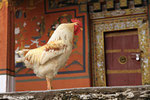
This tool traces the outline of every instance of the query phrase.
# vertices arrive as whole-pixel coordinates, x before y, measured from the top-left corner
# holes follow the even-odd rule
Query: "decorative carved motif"
[[[127,57],[125,56],[120,56],[118,60],[120,64],[125,64],[127,61]]]
[[[0,10],[2,7],[2,1],[0,1]]]
[[[106,5],[108,10],[109,9],[113,9],[114,7],[114,0],[107,0]]]
[[[139,39],[140,51],[142,51],[141,63],[142,79],[142,83],[143,85],[148,84],[150,84],[150,78],[149,80],[150,74],[150,68],[148,60],[148,28],[147,15],[145,14],[140,14],[142,15],[137,15],[131,16],[121,17],[105,19],[101,19],[93,20],[93,30],[92,43],[94,44],[92,47],[93,52],[92,56],[93,58],[92,65],[94,73],[93,81],[93,85],[98,86],[106,86],[105,66],[104,45],[104,32],[120,30],[133,29],[138,29],[138,35]],[[145,11],[145,9],[144,9],[139,13],[144,13]],[[95,18],[101,17],[101,15],[96,17]],[[110,14],[109,12],[108,16]]]
[[[120,0],[120,7],[127,7],[127,0]]]
[[[141,5],[142,4],[142,0],[134,0],[134,4],[137,5]]]
[[[1,10],[5,2],[6,5],[8,5],[8,0],[0,0],[0,10]]]
[[[123,9],[111,11],[99,12],[95,13],[91,13],[90,16],[91,19],[103,18],[107,18],[119,16],[132,15],[139,14],[143,14],[147,12],[147,8],[146,7],[142,7],[142,8],[126,9]]]

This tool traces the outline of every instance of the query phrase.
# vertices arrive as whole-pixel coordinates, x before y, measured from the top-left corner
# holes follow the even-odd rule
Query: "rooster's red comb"
[[[77,22],[80,26],[81,28],[83,26],[81,22],[82,21],[80,21],[77,19],[71,19],[71,22],[74,22],[72,23]]]

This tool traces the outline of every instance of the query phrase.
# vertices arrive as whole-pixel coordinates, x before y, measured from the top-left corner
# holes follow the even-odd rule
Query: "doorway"
[[[141,52],[139,48],[138,33],[137,29],[134,29],[130,30],[126,30],[109,32],[105,32],[104,34],[105,52],[105,59],[106,77],[106,85],[109,86],[120,86],[137,85],[142,85],[142,78],[141,71],[140,56]]]

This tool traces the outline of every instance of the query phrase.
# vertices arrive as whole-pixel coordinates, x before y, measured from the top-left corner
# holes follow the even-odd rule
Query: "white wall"
[[[13,76],[5,75],[0,75],[0,93],[9,92],[13,92],[15,89],[15,78]]]

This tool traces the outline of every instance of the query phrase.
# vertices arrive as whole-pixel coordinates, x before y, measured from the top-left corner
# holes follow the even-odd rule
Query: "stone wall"
[[[4,93],[0,94],[0,99],[11,100],[98,100],[96,99],[103,100],[150,100],[150,86],[146,85],[148,86],[131,86],[125,87],[127,86],[121,87],[96,87],[82,88],[66,89],[54,90],[48,91],[50,90],[44,91],[30,91],[24,92],[8,93]]]

